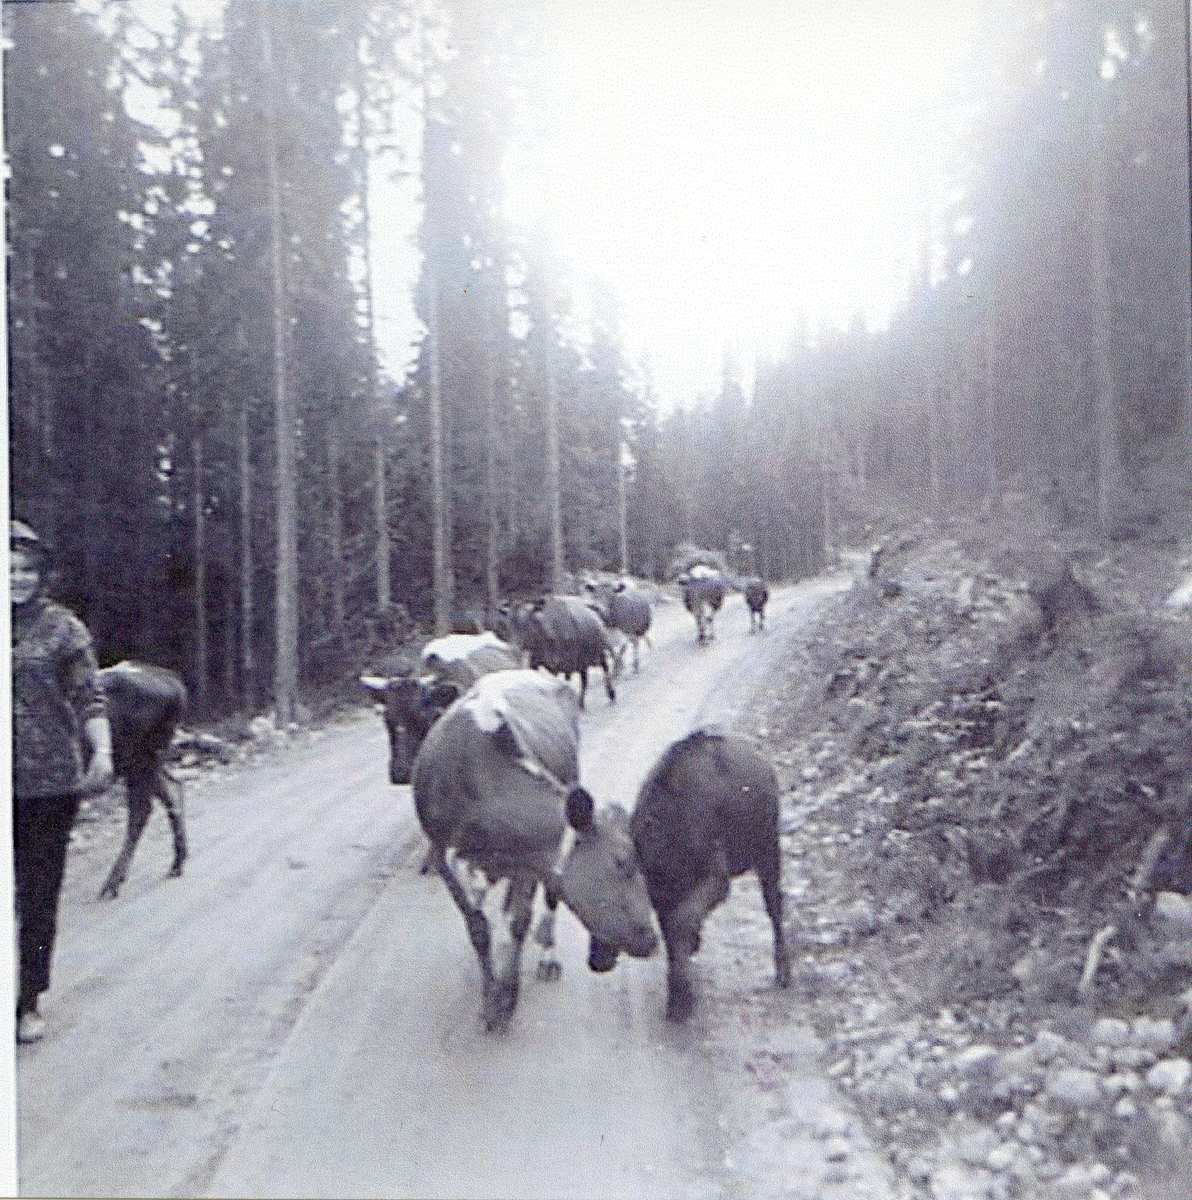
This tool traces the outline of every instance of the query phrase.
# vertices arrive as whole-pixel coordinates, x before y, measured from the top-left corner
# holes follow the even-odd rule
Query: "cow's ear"
[[[579,832],[583,832],[591,828],[593,822],[594,804],[593,798],[584,788],[577,786],[571,789],[567,795],[566,806],[567,819],[570,825]]]

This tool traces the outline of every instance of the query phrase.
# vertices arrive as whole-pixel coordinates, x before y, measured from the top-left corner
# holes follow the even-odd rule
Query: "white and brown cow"
[[[696,621],[698,643],[704,644],[712,640],[714,635],[713,626],[714,617],[722,605],[726,590],[725,580],[717,570],[698,564],[678,580],[684,604]]]
[[[445,712],[427,734],[414,765],[412,780],[417,817],[432,843],[431,859],[463,916],[483,974],[482,1018],[488,1031],[505,1028],[517,1003],[522,948],[531,923],[533,898],[540,883],[544,887],[548,911],[535,937],[548,952],[553,948],[553,913],[561,897],[590,932],[595,943],[638,957],[648,957],[657,947],[649,900],[629,835],[628,814],[615,804],[597,813],[591,795],[578,784],[578,718],[576,694],[566,683],[536,670],[520,669],[487,674]],[[483,909],[487,895],[503,881],[508,884],[492,922]],[[551,977],[559,971],[553,955],[538,966],[540,976]],[[504,926],[502,943],[495,945],[494,926]]]

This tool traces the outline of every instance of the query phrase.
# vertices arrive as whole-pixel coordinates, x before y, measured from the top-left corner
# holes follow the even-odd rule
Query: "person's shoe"
[[[45,1020],[37,1012],[25,1012],[18,1018],[16,1033],[16,1042],[25,1044],[38,1042],[44,1037],[46,1026]]]

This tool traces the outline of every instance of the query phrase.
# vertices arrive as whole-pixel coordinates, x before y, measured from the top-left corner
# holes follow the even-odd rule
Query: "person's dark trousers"
[[[14,800],[16,905],[19,934],[19,986],[17,1014],[36,1010],[39,995],[49,987],[51,961],[56,930],[58,904],[70,833],[79,805],[79,796],[73,795]]]

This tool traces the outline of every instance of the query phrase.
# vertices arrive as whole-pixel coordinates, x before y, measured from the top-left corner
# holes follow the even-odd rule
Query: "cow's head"
[[[629,831],[629,815],[618,805],[610,805],[597,814],[591,795],[581,787],[573,787],[566,798],[567,820],[577,835],[558,876],[563,898],[590,933],[589,967],[595,971],[610,971],[621,951],[642,959],[653,954],[658,944],[649,899]]]
[[[389,777],[394,786],[409,783],[414,759],[430,727],[460,694],[460,688],[454,683],[433,677],[419,678],[408,672],[389,677],[361,676],[360,683],[383,707],[383,714],[390,742]]]

